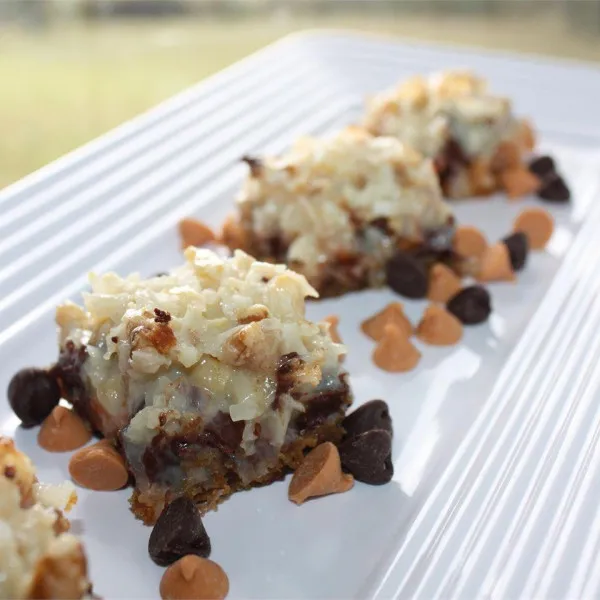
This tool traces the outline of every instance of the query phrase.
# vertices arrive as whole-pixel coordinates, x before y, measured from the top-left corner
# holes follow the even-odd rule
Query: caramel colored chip
[[[60,405],[54,408],[48,417],[44,420],[38,433],[38,444],[44,449],[50,452],[65,452],[74,450],[83,446],[90,440],[92,436],[90,431],[85,424],[76,413]]]
[[[353,487],[354,483],[353,477],[342,472],[340,459],[337,447],[330,442],[325,442],[313,449],[304,459],[293,475],[288,492],[289,499],[299,505],[309,498],[347,491]]]
[[[416,334],[419,339],[430,345],[447,346],[456,344],[462,338],[463,332],[463,327],[461,322],[444,308],[436,305],[429,305],[426,309],[420,322],[417,327]]]
[[[246,235],[240,223],[239,223],[234,215],[229,215],[224,222],[221,233],[221,242],[232,250],[239,249],[243,249],[246,247],[247,243]]]
[[[383,310],[361,323],[361,329],[366,335],[376,341],[378,341],[383,337],[385,326],[390,323],[397,325],[405,333],[407,337],[412,335],[413,329],[412,325],[406,316],[403,309],[403,305],[398,302],[394,302],[387,305]]]
[[[229,581],[227,575],[219,565],[211,560],[194,555],[186,555],[168,567],[162,576],[159,589],[161,598],[165,600],[223,600],[229,592]]]
[[[554,230],[554,220],[550,213],[544,209],[535,207],[526,209],[521,212],[515,220],[513,230],[523,232],[527,237],[531,249],[543,249],[551,238]]]
[[[515,281],[515,276],[508,248],[505,243],[500,242],[488,247],[481,259],[479,271],[477,275],[477,279],[482,282],[501,281]]]
[[[373,360],[376,365],[383,370],[390,372],[404,372],[409,371],[416,367],[421,357],[421,353],[418,350],[411,342],[405,331],[401,329],[395,324],[385,324],[384,333],[373,353]]]
[[[189,246],[194,246],[201,247],[207,243],[215,241],[215,234],[209,227],[200,221],[191,218],[187,218],[179,221],[179,232],[183,250]]]
[[[91,446],[81,449],[72,456],[69,463],[69,472],[75,483],[85,488],[97,491],[111,491],[121,489],[127,484],[129,476],[125,462],[121,456],[107,440],[103,440]]]
[[[489,161],[475,160],[470,166],[468,172],[469,179],[472,191],[471,195],[485,196],[490,194],[495,190],[496,184],[496,180],[491,170]]]
[[[510,199],[516,199],[537,192],[541,186],[541,182],[539,178],[523,166],[504,170],[499,176],[501,183]]]
[[[322,320],[330,324],[329,332],[332,339],[335,343],[343,344],[337,328],[339,323],[339,317],[335,315],[331,315]]]
[[[480,230],[472,226],[466,225],[457,227],[453,241],[453,250],[460,256],[466,258],[478,258],[483,254],[487,246],[486,238]]]
[[[535,133],[532,126],[530,122],[526,120],[522,120],[520,124],[520,138],[524,148],[530,151],[534,149],[536,141],[535,137]]]
[[[429,273],[429,278],[428,299],[435,302],[445,303],[459,291],[462,287],[461,280],[450,268],[443,264],[437,263],[431,269]]]
[[[522,163],[521,156],[521,151],[517,143],[510,141],[505,141],[500,143],[492,160],[492,168],[498,172],[519,167]]]

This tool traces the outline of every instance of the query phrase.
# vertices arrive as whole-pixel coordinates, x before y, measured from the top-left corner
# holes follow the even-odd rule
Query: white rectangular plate
[[[540,132],[542,147],[556,157],[575,197],[570,206],[552,208],[558,227],[546,252],[534,254],[516,284],[490,284],[495,310],[488,324],[467,329],[462,343],[448,350],[422,346],[422,363],[411,374],[393,375],[377,370],[370,360],[373,345],[359,330],[360,322],[395,298],[389,291],[370,291],[310,305],[308,314],[315,319],[334,313],[341,316],[340,333],[350,349],[347,362],[357,404],[378,396],[389,402],[394,420],[394,482],[381,488],[357,484],[351,492],[296,506],[287,500],[287,481],[236,495],[204,519],[213,544],[213,555],[230,576],[232,598],[358,598],[597,597],[600,592],[600,447],[599,290],[600,228],[600,70],[587,66],[390,42],[339,33],[323,33],[289,38],[228,69],[0,193],[0,326],[1,386],[5,388],[13,372],[26,365],[48,365],[57,355],[52,313],[57,303],[80,295],[88,270],[155,273],[181,262],[175,224],[181,217],[194,215],[216,226],[229,209],[245,168],[237,160],[245,153],[283,150],[297,135],[329,132],[358,119],[364,97],[410,75],[451,67],[471,67],[490,80],[492,88],[513,98],[518,113],[531,116]],[[81,493],[72,528],[84,537],[97,593],[107,599],[157,597],[161,571],[146,554],[149,531],[128,512],[128,490],[116,493]],[[456,203],[459,221],[478,225],[494,240],[509,233],[514,216],[533,200],[513,204],[500,197]],[[68,456],[47,454],[36,446],[35,431],[23,431],[5,403],[0,405],[0,433],[12,435],[38,466],[40,480],[57,482],[67,477]],[[425,303],[406,301],[408,315],[416,322]]]

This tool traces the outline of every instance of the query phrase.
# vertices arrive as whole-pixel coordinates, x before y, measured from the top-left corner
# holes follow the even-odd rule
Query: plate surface
[[[534,254],[517,284],[490,285],[495,311],[488,324],[468,329],[462,343],[450,349],[423,348],[423,361],[413,373],[392,376],[376,369],[370,361],[373,344],[359,332],[359,323],[394,298],[389,291],[371,291],[309,305],[309,316],[316,319],[334,313],[341,316],[340,333],[350,349],[347,362],[357,404],[377,396],[388,401],[394,418],[394,482],[381,488],[357,484],[352,492],[296,507],[287,500],[287,481],[236,495],[204,519],[213,544],[213,557],[230,574],[232,598],[466,598],[597,597],[600,592],[600,404],[599,331],[600,123],[596,117],[600,91],[600,70],[585,66],[376,40],[343,33],[322,33],[285,39],[180,95],[0,193],[0,388],[20,366],[49,364],[57,353],[52,311],[65,298],[78,299],[90,270],[138,271],[149,276],[181,261],[175,224],[181,217],[194,215],[216,226],[228,211],[245,169],[237,160],[245,153],[283,150],[297,135],[326,133],[358,119],[364,97],[410,75],[457,66],[471,67],[490,80],[492,88],[513,98],[517,112],[532,117],[540,133],[542,147],[555,156],[573,191],[573,204],[553,209],[558,228],[546,252]],[[146,550],[149,531],[128,513],[128,493],[81,493],[72,526],[85,540],[96,591],[105,598],[157,598],[161,570],[150,561]],[[458,220],[480,226],[492,240],[507,234],[515,215],[534,200],[513,204],[500,197],[456,203]],[[0,433],[11,435],[33,459],[42,480],[57,482],[67,477],[67,455],[51,455],[36,447],[35,431],[22,431],[5,403],[0,403]],[[407,313],[416,322],[425,303],[406,301]]]

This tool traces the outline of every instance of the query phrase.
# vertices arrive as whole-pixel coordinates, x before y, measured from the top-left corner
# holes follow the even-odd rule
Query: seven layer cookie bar
[[[533,133],[528,123],[514,117],[509,99],[490,94],[484,80],[467,71],[450,71],[433,75],[427,78],[417,76],[406,81],[396,88],[374,96],[368,103],[364,124],[373,135],[394,136],[434,160],[445,196],[459,198],[477,195],[484,195],[513,186],[515,172],[522,174],[519,183],[524,194],[535,191],[536,179],[532,176],[527,177],[524,159],[534,145]]]
[[[443,200],[432,162],[393,137],[375,137],[360,128],[347,128],[335,136],[323,138],[302,138],[283,156],[260,159],[247,158],[250,172],[237,199],[237,213],[226,222],[222,240],[232,248],[240,247],[263,260],[286,263],[292,269],[303,274],[322,296],[333,296],[369,287],[379,287],[385,283],[385,264],[398,247],[434,242],[446,244],[454,222],[451,209]]]
[[[33,465],[27,456],[17,450],[12,440],[0,436],[0,599],[76,599],[89,597],[91,587],[87,574],[87,563],[81,544],[77,538],[68,532],[69,524],[62,511],[67,510],[77,501],[73,486],[69,483],[57,485],[45,485],[38,482]]]
[[[226,259],[209,250],[190,247],[185,253],[186,264],[166,275],[145,280],[136,275],[122,278],[114,274],[91,277],[92,292],[84,296],[84,308],[69,303],[57,309],[61,351],[56,369],[65,395],[94,428],[106,436],[118,438],[136,484],[132,502],[133,511],[148,524],[156,520],[166,502],[182,494],[194,499],[202,510],[210,509],[233,491],[274,481],[301,462],[304,450],[324,441],[337,441],[342,433],[340,422],[352,398],[340,360],[345,348],[331,340],[328,324],[316,324],[305,319],[305,297],[318,295],[304,277],[282,266],[260,262],[241,251]]]

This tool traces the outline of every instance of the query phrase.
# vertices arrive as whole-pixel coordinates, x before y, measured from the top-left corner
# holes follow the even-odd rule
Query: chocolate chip
[[[373,485],[383,485],[392,479],[394,471],[391,456],[391,450],[392,438],[389,432],[381,429],[374,429],[349,438],[340,444],[339,452],[343,470],[353,475],[356,480]]]
[[[166,272],[157,272],[151,277],[155,277],[155,278],[167,276],[170,274]]]
[[[347,437],[353,437],[374,429],[380,429],[388,432],[393,433],[391,418],[388,405],[382,400],[376,399],[368,402],[363,405],[346,417],[342,422],[342,427],[345,429]]]
[[[33,368],[27,368],[21,370],[14,375],[10,382],[7,393],[10,406],[26,428],[38,425],[50,414],[61,398],[60,388],[55,377],[43,369]]]
[[[210,555],[211,549],[210,540],[202,522],[200,514],[194,502],[186,497],[180,497],[171,502],[162,512],[153,528],[149,540],[148,549],[150,556],[155,563],[161,566],[167,566],[186,555],[191,554],[206,558]]]
[[[425,297],[427,293],[428,283],[428,278],[426,270],[421,263],[412,256],[402,251],[397,251],[390,259],[386,266],[386,278],[388,286],[397,293],[406,297],[415,299]]]
[[[492,310],[490,297],[488,292],[483,287],[475,285],[466,288],[460,291],[448,301],[447,306],[448,311],[455,315],[463,324],[478,324],[487,320]]]
[[[523,232],[516,232],[502,239],[509,252],[511,264],[514,271],[519,271],[525,266],[529,250],[529,245],[527,237]]]
[[[544,181],[538,192],[538,196],[545,201],[558,203],[567,202],[570,200],[570,192],[565,182],[562,177],[555,175],[555,176]]]
[[[556,171],[554,160],[550,156],[544,155],[533,159],[529,165],[529,169],[532,173],[543,179],[547,178],[546,177],[555,175]]]

